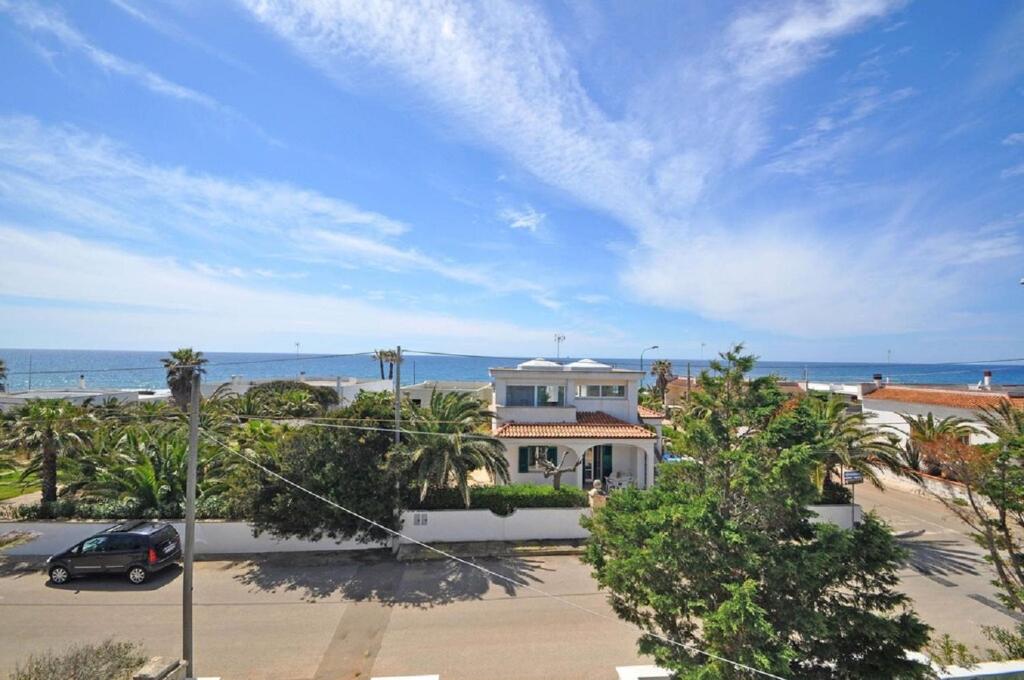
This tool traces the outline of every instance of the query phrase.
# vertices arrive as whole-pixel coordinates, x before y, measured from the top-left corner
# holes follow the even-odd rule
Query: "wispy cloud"
[[[550,333],[504,321],[377,305],[357,297],[295,292],[202,272],[169,258],[141,255],[124,249],[59,233],[0,223],[0,266],[5,274],[4,295],[50,301],[49,305],[33,306],[0,304],[9,323],[45,326],[57,337],[74,337],[81,346],[110,347],[120,340],[132,346],[160,347],[181,344],[239,350],[290,347],[297,337],[304,339],[304,347],[367,349],[396,341],[441,344],[450,351],[473,351],[484,345],[496,352],[518,353],[533,346],[535,352],[550,345]],[[608,346],[602,338],[574,329],[574,336],[596,348]],[[131,285],[111,285],[112,276]]]
[[[1002,145],[1015,145],[1024,144],[1024,132],[1017,132],[1009,135],[1002,140]]]
[[[66,47],[80,53],[105,71],[128,77],[156,93],[196,104],[212,110],[221,111],[226,109],[212,97],[169,80],[140,64],[126,60],[94,45],[57,10],[42,7],[30,2],[11,2],[7,0],[0,0],[0,10],[10,15],[18,25],[34,33],[45,35],[57,40]]]
[[[380,1],[373,5],[283,0],[243,0],[253,14],[317,67],[347,87],[352,68],[384,69],[473,132],[479,142],[500,152],[547,183],[618,219],[636,234],[636,243],[624,252],[623,282],[644,302],[695,311],[707,317],[795,335],[899,331],[936,323],[935,300],[954,299],[965,279],[946,270],[958,266],[922,249],[920,261],[911,266],[904,255],[917,238],[913,230],[885,235],[862,233],[872,244],[870,256],[861,245],[827,233],[833,214],[805,214],[797,221],[778,208],[736,224],[716,207],[713,190],[736,192],[729,184],[737,171],[755,163],[773,139],[769,118],[779,89],[830,55],[835,41],[882,19],[891,21],[903,0],[836,0],[825,3],[773,3],[740,10],[730,18],[706,52],[681,56],[676,63],[637,86],[620,119],[609,116],[588,94],[572,62],[542,13],[529,4],[496,1],[470,6],[453,1],[424,5]],[[766,160],[789,172],[808,172],[856,149],[861,127],[870,115],[915,94],[911,88],[888,90],[864,84],[867,73],[852,94],[784,154]],[[906,314],[907,306],[919,308],[920,314]]]
[[[83,231],[153,243],[168,243],[173,234],[186,243],[206,243],[224,251],[264,256],[269,252],[279,256],[349,268],[370,267],[392,271],[420,271],[486,291],[505,294],[524,293],[546,308],[557,307],[551,286],[512,276],[495,276],[496,265],[481,262],[470,264],[428,254],[395,241],[410,232],[410,225],[337,198],[282,182],[263,179],[228,179],[150,164],[108,139],[91,135],[71,127],[45,127],[29,117],[0,118],[0,205],[14,206],[47,216],[59,216],[67,226]],[[203,264],[196,267],[210,276],[259,277],[256,268]]]
[[[1005,169],[1000,174],[1001,179],[1007,179],[1019,176],[1024,175],[1024,163],[1021,163]]]
[[[522,229],[530,232],[535,233],[546,218],[545,214],[537,211],[531,206],[526,206],[522,209],[506,208],[499,212],[499,217],[507,223],[510,228],[515,229]]]

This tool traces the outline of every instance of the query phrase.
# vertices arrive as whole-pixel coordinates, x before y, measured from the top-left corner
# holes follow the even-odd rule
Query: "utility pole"
[[[400,344],[396,350],[394,377],[394,388],[395,400],[394,404],[395,412],[395,425],[394,440],[395,444],[400,444],[401,412],[401,382],[400,375],[402,359],[402,352]]]
[[[804,388],[805,392],[809,390],[808,374],[808,370],[806,366],[805,366],[803,370],[804,384]]]
[[[560,357],[560,347],[561,343],[565,340],[565,335],[560,333],[556,333],[554,337],[556,344],[556,359]]]
[[[31,391],[32,387],[32,356],[33,355],[29,354],[28,369],[28,390]]]
[[[191,384],[189,428],[189,453],[187,474],[183,590],[183,657],[187,664],[187,678],[197,678],[194,661],[193,636],[193,570],[195,535],[195,504],[200,406],[200,374],[197,366],[192,368]]]
[[[690,402],[691,384],[691,363],[687,361],[687,379],[686,398],[688,404]]]

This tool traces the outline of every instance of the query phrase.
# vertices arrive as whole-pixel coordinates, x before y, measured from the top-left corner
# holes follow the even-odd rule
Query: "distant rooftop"
[[[530,371],[570,371],[577,372],[581,371],[639,373],[640,371],[621,369],[587,358],[581,359],[565,364],[543,358],[536,358],[520,363],[514,367],[497,367],[490,370],[495,371],[511,371],[515,370]]]

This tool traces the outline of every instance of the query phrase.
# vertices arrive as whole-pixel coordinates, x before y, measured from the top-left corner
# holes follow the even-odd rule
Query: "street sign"
[[[843,483],[847,485],[853,485],[862,483],[864,480],[863,474],[861,472],[853,470],[848,470],[843,472]]]

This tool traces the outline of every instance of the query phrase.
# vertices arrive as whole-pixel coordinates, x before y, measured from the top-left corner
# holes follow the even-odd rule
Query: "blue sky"
[[[245,0],[236,3],[103,1],[66,5],[0,0],[0,346],[159,349],[188,344],[210,350],[349,351],[388,345],[483,354],[551,355],[559,331],[570,355],[633,356],[645,345],[660,344],[662,356],[685,358],[741,340],[763,357],[780,360],[867,360],[922,361],[997,359],[1024,355],[1024,249],[1024,6],[1018,3],[902,2],[887,0],[748,3],[666,2],[304,2]]]

